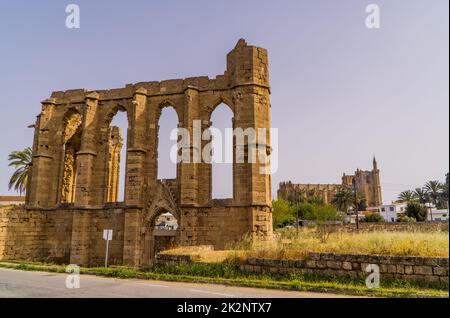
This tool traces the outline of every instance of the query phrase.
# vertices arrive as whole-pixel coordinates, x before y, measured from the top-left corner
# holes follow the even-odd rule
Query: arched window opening
[[[231,110],[227,105],[222,103],[216,108],[212,114],[211,119],[212,124],[211,128],[212,140],[212,199],[218,199],[233,198],[233,132],[233,114]]]
[[[74,111],[66,117],[64,129],[63,142],[63,175],[61,191],[61,203],[75,203],[75,196],[77,169],[76,158],[77,154],[80,150],[82,129],[82,118],[80,114]]]
[[[176,179],[177,175],[177,162],[172,160],[170,154],[173,147],[176,147],[177,143],[177,140],[171,140],[172,131],[178,127],[178,117],[176,112],[173,107],[167,107],[162,110],[161,116],[159,122],[159,128],[157,141],[158,147],[157,153],[158,155],[157,163],[158,171],[157,178],[161,180],[166,179]]]
[[[108,189],[107,202],[123,202],[125,199],[125,183],[126,167],[127,149],[126,145],[127,143],[128,121],[126,112],[120,110],[114,117],[110,125],[108,147]]]

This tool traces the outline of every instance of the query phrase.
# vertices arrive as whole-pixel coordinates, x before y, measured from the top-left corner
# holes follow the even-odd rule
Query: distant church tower
[[[382,205],[382,196],[381,189],[380,174],[380,170],[378,169],[378,165],[375,156],[373,158],[373,168],[372,172],[373,186],[373,201],[374,206],[378,206]]]
[[[353,175],[347,175],[344,173],[342,177],[342,186],[349,188],[353,188],[353,182],[355,182],[357,191],[363,193],[365,197],[367,207],[377,207],[382,205],[382,196],[380,176],[380,172],[375,156],[373,158],[373,166],[372,170],[365,170],[357,169]]]

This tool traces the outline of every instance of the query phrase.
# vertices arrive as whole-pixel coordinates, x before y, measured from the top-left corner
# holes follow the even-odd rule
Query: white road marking
[[[203,290],[193,289],[189,289],[189,291],[201,293],[203,293],[215,295],[229,297],[235,297],[235,295],[220,293],[212,292]]]

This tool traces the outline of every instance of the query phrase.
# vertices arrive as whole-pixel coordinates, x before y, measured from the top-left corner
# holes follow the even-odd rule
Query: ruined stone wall
[[[192,137],[187,147],[191,162],[178,163],[176,180],[169,182],[157,181],[159,121],[162,110],[166,107],[173,107],[178,115],[178,127],[187,129],[194,136],[194,121],[200,122],[200,135],[212,127],[211,114],[220,103],[227,104],[234,113],[233,128],[267,129],[262,154],[270,154],[270,93],[267,51],[239,40],[235,48],[226,56],[226,72],[211,79],[205,76],[154,82],[142,82],[115,89],[91,91],[81,89],[53,92],[50,97],[42,102],[42,110],[36,121],[33,149],[33,162],[26,199],[26,210],[41,211],[43,215],[65,211],[72,225],[70,251],[70,262],[83,265],[96,264],[101,260],[103,242],[97,240],[100,229],[108,226],[118,230],[118,243],[112,247],[112,261],[129,265],[142,265],[150,262],[153,240],[153,222],[160,213],[169,212],[177,216],[179,227],[178,243],[184,245],[213,244],[220,248],[248,233],[268,238],[272,236],[270,174],[260,172],[269,169],[268,164],[257,162],[236,163],[236,155],[233,170],[233,196],[226,205],[213,203],[211,191],[211,163],[193,163],[195,154],[201,153],[207,141],[197,144]],[[125,202],[117,202],[117,187],[118,165],[120,160],[126,160]],[[127,140],[122,141],[116,128],[110,126],[117,112],[126,112],[128,121]],[[241,156],[248,159],[250,149],[256,146],[246,139]],[[117,157],[122,142],[126,150],[126,158]],[[47,257],[48,252],[44,251],[39,256]]]
[[[71,240],[72,222],[72,213],[63,210],[49,211],[29,211],[22,208],[24,207],[5,207],[0,209],[0,259],[6,260],[37,260],[66,263],[69,261]]]
[[[91,266],[101,266],[105,263],[106,247],[106,242],[103,238],[103,230],[113,230],[113,235],[112,239],[109,243],[108,263],[112,265],[121,265],[123,258],[124,226],[124,213],[123,209],[117,208],[112,208],[104,210],[76,211],[74,217],[76,223],[80,219],[89,224],[88,232],[84,226],[73,226],[73,234],[72,247],[75,252],[79,246],[85,242],[89,244],[86,248],[89,252],[89,259],[87,263]],[[72,253],[72,261],[79,264],[86,263],[73,257],[77,253]]]

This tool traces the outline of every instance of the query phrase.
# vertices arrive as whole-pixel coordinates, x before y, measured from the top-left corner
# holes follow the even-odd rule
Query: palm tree
[[[430,201],[436,206],[438,206],[439,201],[441,194],[440,195],[442,188],[443,190],[443,185],[438,181],[437,180],[433,180],[426,183],[424,187]]]
[[[423,188],[416,188],[414,191],[414,193],[416,196],[419,203],[424,204],[428,202],[429,200],[427,191]]]
[[[32,162],[32,151],[30,147],[28,147],[21,151],[14,151],[10,153],[8,160],[10,161],[9,166],[16,169],[11,177],[8,185],[9,189],[14,188],[14,190],[21,194],[25,192],[27,187],[28,177],[31,168]]]
[[[449,187],[448,183],[444,183],[446,184],[443,184],[442,191],[441,189],[439,201],[441,205],[441,208],[447,208],[448,210],[449,194]]]
[[[344,212],[348,214],[349,210],[350,207],[353,206],[354,202],[354,192],[346,188],[343,188],[338,191],[333,198],[331,202],[339,211]]]
[[[416,193],[410,190],[406,190],[406,191],[401,192],[398,197],[399,200],[403,201],[408,203],[416,200],[417,198],[417,197]]]

